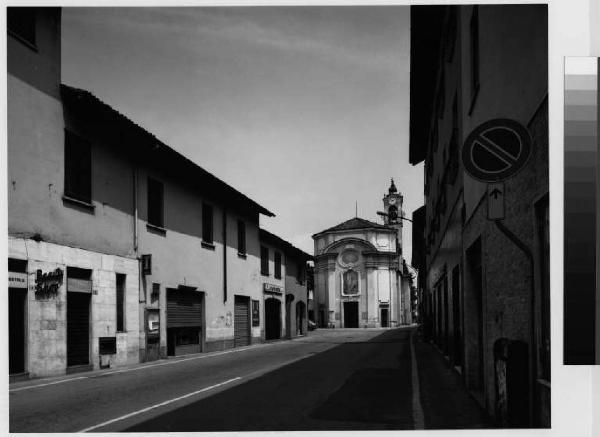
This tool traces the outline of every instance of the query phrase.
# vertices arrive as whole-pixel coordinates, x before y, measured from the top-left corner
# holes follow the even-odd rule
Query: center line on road
[[[88,432],[125,419],[132,417],[175,402],[210,390],[230,383],[241,379],[241,377],[236,377],[214,385],[189,393],[185,395],[168,400],[133,412],[105,422],[84,429],[76,432],[79,433]]]

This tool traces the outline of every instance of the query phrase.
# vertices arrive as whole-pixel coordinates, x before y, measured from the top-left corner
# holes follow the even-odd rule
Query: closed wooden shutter
[[[199,292],[168,289],[167,292],[167,328],[180,327],[202,327],[202,296]]]
[[[250,330],[249,321],[250,317],[249,312],[249,299],[236,296],[234,304],[234,346],[244,346],[250,344]]]

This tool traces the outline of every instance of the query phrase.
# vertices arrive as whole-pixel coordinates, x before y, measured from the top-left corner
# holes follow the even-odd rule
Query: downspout
[[[133,174],[134,182],[133,202],[134,204],[134,219],[133,223],[134,231],[134,252],[137,259],[138,253],[138,171],[137,166],[134,166]]]
[[[223,251],[223,302],[225,303],[227,300],[227,247],[226,212],[225,208],[223,208],[222,221],[222,229]]]
[[[537,365],[535,329],[535,283],[534,262],[534,258],[533,254],[527,245],[525,244],[499,220],[494,220],[496,227],[524,253],[528,259],[531,269],[531,285],[530,314],[531,325],[530,330],[530,378],[529,419],[530,425],[534,424],[533,410],[535,391],[535,384],[537,372]]]

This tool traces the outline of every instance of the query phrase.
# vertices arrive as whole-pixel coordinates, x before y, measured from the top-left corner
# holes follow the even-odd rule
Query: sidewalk
[[[416,334],[414,339],[419,379],[421,404],[424,414],[425,429],[470,429],[493,428],[493,424],[489,420],[486,413],[470,395],[464,385],[458,373],[449,367],[440,353],[430,344],[424,343],[420,335]]]

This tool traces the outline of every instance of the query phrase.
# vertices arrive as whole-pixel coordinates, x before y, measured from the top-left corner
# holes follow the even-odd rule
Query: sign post
[[[535,291],[534,260],[532,251],[520,238],[502,223],[505,218],[505,181],[512,177],[525,167],[531,155],[532,149],[532,142],[528,130],[518,122],[508,119],[495,119],[486,122],[475,128],[467,138],[462,148],[462,159],[465,170],[471,177],[487,184],[488,219],[494,222],[497,229],[525,254],[529,261],[531,278],[531,288],[530,309],[531,326],[535,326],[536,317],[535,308]],[[531,329],[531,337],[529,354],[532,365],[529,366],[530,376],[528,384],[530,415],[533,403],[534,383],[537,374],[535,358],[536,345],[535,330]]]

